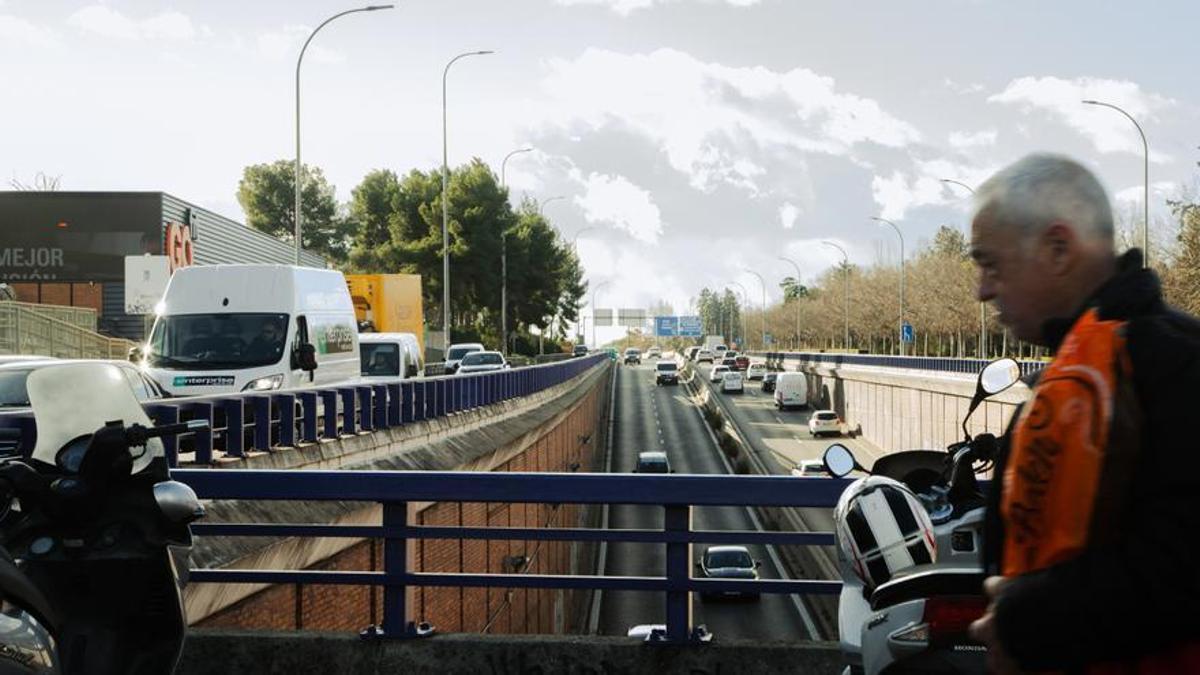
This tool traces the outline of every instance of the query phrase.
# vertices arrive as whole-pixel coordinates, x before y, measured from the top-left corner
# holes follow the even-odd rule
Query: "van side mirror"
[[[128,352],[128,360],[133,363],[140,363],[144,357],[143,349],[139,346],[132,346]]]
[[[297,362],[301,370],[310,371],[316,370],[318,366],[315,346],[310,343],[301,343],[297,349]]]

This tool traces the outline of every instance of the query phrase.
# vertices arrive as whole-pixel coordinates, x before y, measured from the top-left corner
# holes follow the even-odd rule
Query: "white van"
[[[783,410],[791,407],[808,408],[808,389],[807,374],[798,372],[782,372],[777,375],[774,397],[775,404],[778,409]]]
[[[417,377],[424,370],[418,341],[413,333],[359,333],[359,344],[361,359],[360,373],[365,381]]]
[[[480,343],[459,343],[450,345],[445,357],[444,370],[445,374],[455,374],[464,356],[469,353],[477,351],[485,351],[485,347]]]
[[[170,278],[148,342],[139,351],[149,374],[170,394],[184,396],[327,385],[358,379],[360,370],[359,341],[354,309],[343,275],[337,271],[282,265],[215,265],[187,267],[176,271]]]

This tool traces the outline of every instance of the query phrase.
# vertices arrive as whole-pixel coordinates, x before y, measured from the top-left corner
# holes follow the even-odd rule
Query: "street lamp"
[[[765,279],[757,272],[746,267],[744,271],[753,275],[759,279],[762,290],[762,305],[761,328],[761,336],[760,340],[761,348],[766,352],[765,331],[766,305],[766,288]]]
[[[546,204],[554,201],[567,199],[566,197],[561,195],[548,198],[540,202],[538,212],[539,216],[544,216],[544,208]]]
[[[987,351],[986,312],[986,303],[981,301],[979,304],[980,312],[980,328],[979,351],[979,358],[982,359],[986,358]],[[959,186],[967,190],[971,195],[975,195],[975,189],[964,183],[956,180],[942,178],[940,181],[947,184],[951,184]]]
[[[442,188],[441,200],[442,204],[442,225],[443,245],[442,249],[443,265],[443,312],[444,350],[448,351],[451,338],[450,319],[451,315],[450,298],[449,248],[448,225],[448,190],[447,91],[447,80],[449,69],[457,61],[468,56],[487,55],[495,52],[489,50],[460,53],[447,62],[443,72],[442,91],[443,143]]]
[[[1081,101],[1085,104],[1108,107],[1121,113],[1132,122],[1139,133],[1143,142],[1144,154],[1144,212],[1143,235],[1143,267],[1149,267],[1149,237],[1148,233],[1149,221],[1149,181],[1148,158],[1148,144],[1144,132],[1134,117],[1118,106],[1108,103],[1090,99]]]
[[[501,330],[502,352],[507,356],[508,351],[507,346],[507,265],[506,239],[507,231],[502,228],[501,233],[502,248],[501,252],[502,274],[501,313]],[[501,182],[502,188],[506,189],[506,163],[514,155],[533,151],[533,147],[527,147],[514,150],[507,154],[502,161]]]
[[[338,18],[352,13],[367,12],[393,8],[395,5],[373,5],[344,11],[331,16],[314,29],[303,45],[297,60],[295,82],[295,134],[296,154],[294,172],[294,219],[295,241],[295,265],[300,265],[301,260],[302,240],[301,233],[302,227],[301,204],[302,187],[301,166],[300,99],[300,71],[303,57],[310,42],[323,27]]]
[[[597,323],[596,314],[597,308],[596,299],[597,293],[600,288],[609,284],[609,281],[603,281],[592,288],[592,341],[594,349],[599,347],[596,336],[596,329]]]
[[[900,356],[904,356],[904,306],[905,272],[904,241],[901,231],[897,225],[891,221],[880,217],[871,217],[872,220],[890,225],[896,232],[900,240],[900,331],[898,351]]]
[[[800,334],[800,307],[799,296],[797,296],[796,301],[797,302],[796,309],[796,349],[799,350]],[[799,265],[796,262],[789,258],[780,256],[778,259],[791,264],[795,270],[796,274],[795,281],[798,289],[800,282],[801,273]]]
[[[844,348],[849,350],[849,322],[848,318],[849,296],[849,275],[848,256],[845,250],[839,245],[824,239],[821,243],[828,246],[834,247],[842,253],[843,257],[844,287],[845,298],[844,315],[845,326],[844,341]]]
[[[745,287],[737,281],[732,281],[731,284],[737,286],[741,291],[743,305],[749,306],[748,297],[748,293]],[[741,314],[742,326],[742,331],[741,336],[743,341],[748,341],[747,333],[745,312],[738,312]],[[738,348],[742,348],[741,343]]]
[[[573,237],[572,242],[572,248],[577,250],[577,246],[578,238],[584,233],[590,231],[596,230],[597,228],[593,226],[587,226],[577,231]]]

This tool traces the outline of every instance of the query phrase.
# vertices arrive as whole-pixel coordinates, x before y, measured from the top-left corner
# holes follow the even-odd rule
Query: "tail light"
[[[943,644],[949,642],[960,642],[966,637],[970,624],[982,616],[987,608],[987,600],[983,596],[954,596],[932,597],[925,602],[923,621],[929,625],[931,644]]]

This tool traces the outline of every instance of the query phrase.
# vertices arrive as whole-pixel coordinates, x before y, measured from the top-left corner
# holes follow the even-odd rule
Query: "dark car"
[[[627,348],[624,352],[623,357],[623,361],[625,365],[634,364],[641,365],[641,351],[635,348]]]
[[[700,562],[695,565],[704,578],[739,580],[754,580],[759,578],[757,570],[761,563],[753,559],[746,547],[734,545],[719,545],[706,548]],[[759,599],[759,593],[743,593],[732,591],[726,591],[719,594],[720,596],[743,596],[753,600]],[[712,597],[717,594],[701,593],[702,599]]]
[[[750,360],[748,356],[740,354],[735,357],[736,370],[745,372],[748,368],[750,363]]]
[[[638,458],[634,473],[672,473],[667,456],[665,452],[655,452],[642,452],[638,454]]]
[[[588,349],[586,345],[576,345],[573,350],[573,356],[577,357],[582,356],[586,356],[588,353]]]
[[[677,364],[673,361],[661,361],[656,364],[656,385],[664,385],[662,384],[677,385],[679,382],[679,372]]]
[[[763,378],[761,386],[761,391],[769,393],[774,392],[778,373],[774,372],[767,372]]]
[[[725,357],[720,360],[720,362],[714,365],[722,365],[726,366],[731,370],[737,370],[737,359],[733,357]]]

